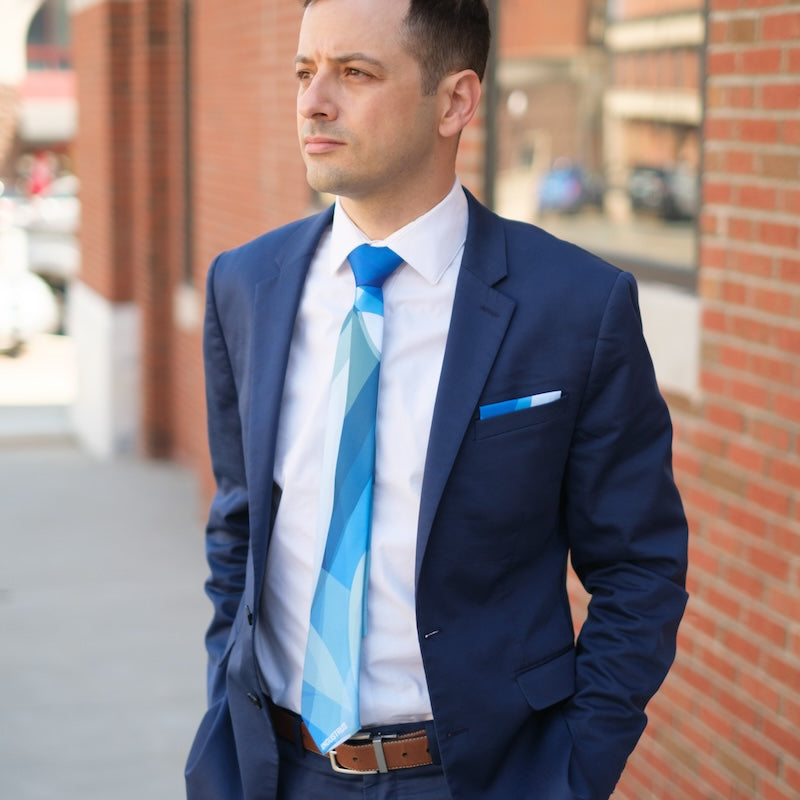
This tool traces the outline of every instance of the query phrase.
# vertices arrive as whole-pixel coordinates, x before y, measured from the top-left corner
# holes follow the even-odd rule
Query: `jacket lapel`
[[[332,208],[304,223],[276,254],[272,270],[254,287],[253,332],[249,370],[249,407],[248,430],[245,434],[247,445],[247,468],[251,523],[251,541],[254,575],[254,603],[258,604],[265,566],[270,527],[273,516],[273,482],[275,451],[281,401],[294,324],[305,279],[320,238],[332,220]]]
[[[423,480],[418,529],[415,582],[418,582],[423,557],[434,519],[445,485],[514,311],[515,301],[492,287],[507,274],[506,246],[502,227],[497,218],[467,193],[469,204],[469,226],[461,268],[457,284],[450,327],[434,410]]]

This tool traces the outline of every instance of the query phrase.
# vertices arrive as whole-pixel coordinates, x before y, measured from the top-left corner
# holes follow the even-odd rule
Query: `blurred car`
[[[69,284],[77,275],[80,269],[81,258],[77,234],[80,222],[79,180],[75,175],[67,174],[54,179],[38,196],[30,197],[16,186],[6,185],[0,197],[0,224],[16,229],[18,234],[23,236],[24,245],[14,260],[20,261],[24,269],[44,280],[53,292],[59,307],[59,321],[58,330],[64,330],[64,303]]]
[[[28,246],[28,270],[45,278],[56,291],[62,292],[69,281],[77,275],[80,267],[80,253],[77,236],[80,223],[79,179],[75,176],[68,174],[54,179],[39,196],[31,198],[19,196],[15,197],[15,208],[13,224],[26,231]]]
[[[602,207],[604,190],[602,180],[574,164],[565,166],[556,166],[544,175],[539,188],[539,209],[541,213],[554,212],[564,214],[576,214],[588,207]]]
[[[627,189],[633,210],[653,213],[664,219],[672,220],[691,219],[697,215],[699,204],[699,194],[697,177],[694,171],[686,168],[643,165],[636,165],[631,169],[628,181]]]
[[[60,324],[60,311],[56,297],[43,278],[29,272],[7,273],[0,271],[0,355],[15,356],[19,354],[23,345],[39,333],[55,333]]]

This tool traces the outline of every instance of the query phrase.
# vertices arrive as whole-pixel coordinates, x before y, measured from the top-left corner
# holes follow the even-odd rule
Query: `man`
[[[598,800],[609,796],[646,723],[643,710],[673,661],[677,626],[685,606],[686,522],[671,474],[671,426],[642,336],[634,280],[610,265],[534,227],[497,218],[461,188],[454,174],[458,137],[476,111],[489,42],[488,15],[482,0],[312,0],[305,5],[297,58],[299,140],[311,187],[338,196],[335,208],[272,232],[217,259],[209,273],[205,341],[210,447],[218,487],[207,528],[208,590],[216,611],[208,634],[210,703],[186,766],[189,800],[424,797],[433,800]],[[369,473],[363,494],[370,537],[334,591],[324,587],[336,515],[344,484],[328,482],[330,464],[340,467],[348,423],[329,411],[342,388],[330,375],[352,374],[356,350],[337,352],[341,328],[355,339],[366,291],[370,315],[362,316],[380,389],[371,424],[376,444],[359,450]],[[577,643],[574,638],[565,582],[568,555],[592,600]],[[363,283],[356,254],[388,246],[401,264],[386,278]],[[361,637],[350,655],[356,686],[348,685],[327,642],[326,627]],[[317,722],[319,707],[333,708],[332,723]],[[385,337],[369,333],[385,319]]]

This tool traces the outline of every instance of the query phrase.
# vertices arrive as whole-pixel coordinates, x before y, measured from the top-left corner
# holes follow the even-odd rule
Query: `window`
[[[697,238],[702,112],[701,56],[705,40],[704,0],[563,0],[557,4],[524,0],[496,0],[498,21],[495,206],[505,216],[529,220],[612,261],[644,279],[654,279],[693,289],[696,282]]]

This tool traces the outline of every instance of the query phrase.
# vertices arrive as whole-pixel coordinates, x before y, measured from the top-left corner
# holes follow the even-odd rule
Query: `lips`
[[[304,151],[308,154],[322,154],[331,152],[343,146],[343,142],[334,138],[322,136],[304,136],[303,141]]]

